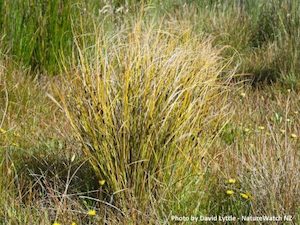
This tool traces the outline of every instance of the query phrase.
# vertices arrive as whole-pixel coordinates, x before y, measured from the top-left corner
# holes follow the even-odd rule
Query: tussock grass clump
[[[219,50],[212,47],[211,40],[195,36],[188,27],[183,25],[175,29],[169,23],[164,30],[138,22],[129,29],[115,34],[109,37],[100,29],[95,30],[95,46],[84,47],[84,40],[78,40],[80,63],[70,75],[68,95],[61,94],[61,99],[64,104],[65,110],[76,134],[83,144],[83,151],[88,156],[98,178],[106,181],[106,187],[109,194],[113,194],[114,204],[123,209],[137,207],[142,211],[151,206],[150,201],[154,204],[161,201],[176,192],[174,185],[188,175],[193,174],[201,174],[199,162],[201,156],[205,153],[207,144],[211,142],[211,135],[218,125],[220,120],[224,115],[223,108],[226,103],[225,87],[219,78],[223,65]],[[221,103],[216,107],[215,102]]]

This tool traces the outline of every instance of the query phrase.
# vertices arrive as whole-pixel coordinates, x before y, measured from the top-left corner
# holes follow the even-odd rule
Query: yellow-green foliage
[[[236,216],[293,215],[293,224],[300,224],[300,175],[300,148],[299,67],[299,5],[298,1],[261,0],[253,1],[200,1],[184,4],[186,0],[160,1],[115,0],[111,1],[55,0],[51,1],[37,0],[38,4],[29,10],[32,0],[0,1],[0,9],[3,15],[0,19],[0,54],[0,224],[139,224],[173,224],[172,215],[189,216],[231,215]],[[270,83],[270,87],[240,86],[234,81],[227,85],[232,67],[235,78],[243,76],[256,82],[282,80],[290,89]],[[48,77],[44,74],[61,72],[61,65],[65,70],[61,76]]]
[[[199,167],[198,158],[205,153],[205,144],[209,141],[211,131],[215,129],[223,115],[222,108],[226,102],[224,83],[220,83],[219,78],[223,63],[219,55],[220,51],[212,47],[210,40],[196,36],[183,24],[175,29],[172,25],[165,25],[164,29],[147,25],[137,22],[132,28],[109,37],[99,28],[95,30],[95,46],[82,47],[85,40],[78,40],[78,46],[80,58],[79,66],[69,75],[69,96],[61,94],[61,99],[64,104],[66,112],[76,134],[82,142],[84,152],[89,158],[99,179],[106,181],[106,187],[111,193],[116,193],[113,199],[119,199],[118,205],[124,209],[131,204],[138,204],[140,210],[149,203],[151,197],[158,198],[163,198],[163,189],[167,183],[175,182],[192,172],[199,173]],[[221,103],[217,100],[222,98]]]

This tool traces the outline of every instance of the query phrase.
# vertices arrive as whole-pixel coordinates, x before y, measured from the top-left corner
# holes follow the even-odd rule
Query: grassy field
[[[31,224],[37,225],[128,224],[300,224],[300,51],[300,3],[295,0],[282,1],[278,0],[196,1],[116,0],[106,1],[60,0],[16,1],[0,0],[0,225]],[[269,216],[266,221],[245,221],[251,217]]]

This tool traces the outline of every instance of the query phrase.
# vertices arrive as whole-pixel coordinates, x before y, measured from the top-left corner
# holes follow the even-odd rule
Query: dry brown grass
[[[238,91],[234,92],[231,97],[232,101],[232,109],[233,117],[215,149],[215,153],[210,157],[214,157],[214,173],[218,178],[219,187],[213,190],[224,191],[224,180],[231,178],[237,179],[239,183],[237,184],[238,190],[251,193],[252,197],[251,204],[252,215],[290,215],[294,216],[294,222],[299,221],[300,183],[300,156],[299,152],[300,142],[299,97],[298,93],[274,87],[263,90],[252,90],[246,87]]]

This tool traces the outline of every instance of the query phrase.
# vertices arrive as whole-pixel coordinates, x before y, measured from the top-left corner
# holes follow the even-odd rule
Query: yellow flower
[[[78,225],[74,222],[73,221],[71,225]]]
[[[292,135],[291,133],[291,137],[295,139],[297,138],[297,135],[293,133]]]
[[[60,223],[56,222],[54,222],[53,225],[62,225]]]
[[[228,183],[231,184],[235,184],[236,183],[236,179],[234,179],[230,178],[229,180],[228,178]]]
[[[248,128],[246,128],[243,130],[247,133],[251,130]]]
[[[246,93],[244,92],[242,92],[241,91],[240,96],[244,98],[245,96],[246,98]]]
[[[234,191],[232,190],[227,190],[226,193],[228,195],[233,195],[234,193]]]
[[[96,211],[94,210],[89,210],[87,214],[90,216],[95,216],[96,215]]]
[[[264,130],[266,128],[263,126],[258,126],[259,131],[260,130]]]
[[[107,182],[104,180],[99,180],[100,187],[101,186],[105,186],[103,185]]]
[[[240,193],[240,196],[245,199],[249,199],[250,197],[251,196],[245,193]]]

